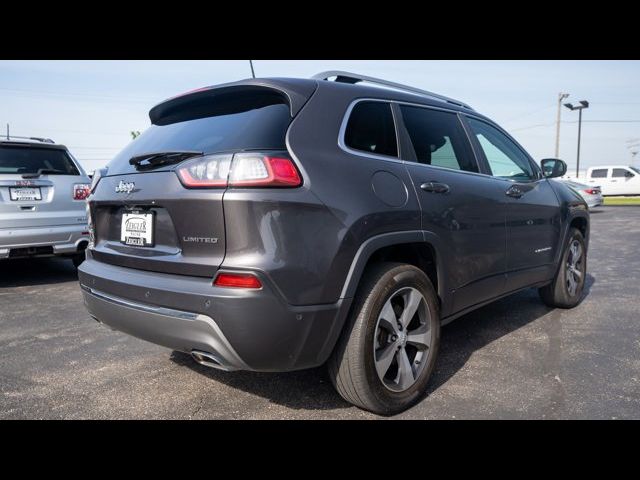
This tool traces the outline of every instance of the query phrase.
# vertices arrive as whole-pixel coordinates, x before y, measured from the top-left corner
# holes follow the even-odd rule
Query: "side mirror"
[[[559,159],[550,158],[548,159],[544,159],[540,162],[543,174],[547,178],[553,178],[560,177],[566,174],[567,170],[567,166],[565,162]]]

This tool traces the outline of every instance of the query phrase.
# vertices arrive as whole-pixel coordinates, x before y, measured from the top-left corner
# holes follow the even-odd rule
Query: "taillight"
[[[599,192],[599,190],[595,189],[585,189],[584,192],[591,195],[598,194]]]
[[[176,169],[177,174],[185,187],[190,188],[243,187],[296,187],[302,185],[302,179],[293,161],[284,154],[240,153],[233,155],[212,155],[189,160]]]
[[[74,184],[73,189],[73,196],[74,200],[85,200],[89,196],[91,192],[91,188],[90,184]]]
[[[190,188],[208,188],[223,187],[227,186],[228,177],[231,165],[232,155],[210,155],[208,156],[200,157],[187,161],[177,168],[176,172],[184,186]]]
[[[296,187],[302,184],[301,178],[292,160],[283,156],[271,156],[262,154],[246,153],[235,155],[229,177],[229,186],[248,187]]]
[[[225,287],[257,289],[263,287],[260,281],[254,274],[221,273],[217,275],[214,281],[214,286]]]

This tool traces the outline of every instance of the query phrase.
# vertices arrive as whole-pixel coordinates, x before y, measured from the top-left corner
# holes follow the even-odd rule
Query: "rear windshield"
[[[18,146],[0,146],[0,175],[5,174],[36,174],[41,172],[48,175],[80,175],[79,171],[65,150],[46,148],[33,148]]]
[[[128,162],[131,157],[147,153],[169,151],[201,151],[205,154],[233,150],[270,149],[281,150],[286,149],[285,142],[286,132],[291,120],[289,107],[283,102],[237,112],[236,111],[159,126],[154,124],[133,141],[113,159],[113,163]]]

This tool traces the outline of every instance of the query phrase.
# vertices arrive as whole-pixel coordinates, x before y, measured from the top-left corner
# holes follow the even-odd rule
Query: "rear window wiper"
[[[22,174],[22,178],[26,179],[31,178],[36,178],[42,175],[43,174],[67,174],[67,172],[61,170],[45,168],[41,168],[35,173],[28,173]]]
[[[180,162],[191,157],[204,155],[202,151],[168,151],[166,152],[160,152],[148,153],[132,157],[129,161],[130,164],[135,166],[136,170],[142,170],[151,169],[163,165],[168,165]]]

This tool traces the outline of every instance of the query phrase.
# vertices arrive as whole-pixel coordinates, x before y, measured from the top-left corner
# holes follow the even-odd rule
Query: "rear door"
[[[422,213],[422,229],[433,233],[442,240],[445,249],[438,253],[447,256],[442,260],[447,272],[448,289],[453,291],[453,304],[445,314],[453,313],[501,294],[505,289],[506,249],[505,202],[501,189],[501,182],[487,175],[481,174],[472,149],[457,113],[427,107],[399,104],[397,108],[401,121],[401,127],[410,139],[410,151],[402,153],[421,205]]]
[[[610,169],[611,171],[611,179],[610,181],[612,194],[621,195],[627,195],[640,194],[640,181],[637,172],[633,172],[632,169],[615,167]]]
[[[80,166],[76,164],[64,148],[36,144],[1,142],[0,147],[0,229],[26,228],[86,224],[86,211],[84,199],[74,199],[74,188],[87,185],[89,181]]]
[[[186,188],[181,182],[175,170],[178,166],[176,162],[143,168],[131,164],[130,159],[155,152],[201,152],[192,159],[208,156],[231,158],[235,152],[251,150],[286,150],[285,137],[291,118],[290,108],[284,96],[274,94],[271,89],[253,90],[245,93],[237,89],[233,93],[191,102],[185,100],[180,106],[170,109],[167,115],[134,140],[108,164],[106,176],[101,178],[90,200],[95,239],[92,257],[99,261],[132,268],[168,273],[211,277],[225,258],[226,243],[223,198],[226,188],[226,175],[218,188]],[[221,172],[207,170],[193,175],[217,175]],[[131,240],[135,235],[146,238],[137,245]]]
[[[552,272],[556,249],[560,247],[559,242],[561,222],[559,202],[548,180],[542,176],[524,150],[504,132],[488,122],[474,117],[466,117],[474,139],[482,152],[493,177],[500,182],[500,195],[507,203],[506,213],[507,227],[507,281],[509,290],[514,290],[533,283],[546,280]]]

